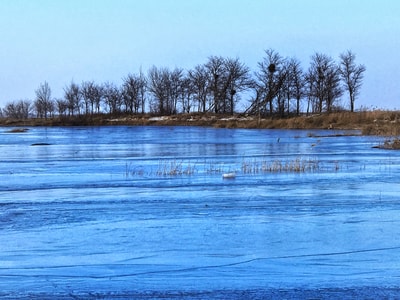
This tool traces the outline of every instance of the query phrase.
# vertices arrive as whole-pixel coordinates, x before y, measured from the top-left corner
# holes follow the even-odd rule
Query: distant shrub
[[[369,125],[365,126],[362,130],[362,134],[365,135],[374,135],[376,130],[375,131],[375,126],[371,124],[372,125]]]

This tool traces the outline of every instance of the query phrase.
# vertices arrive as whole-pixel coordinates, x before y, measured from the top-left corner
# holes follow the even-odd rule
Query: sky
[[[301,61],[304,70],[308,69],[311,56],[316,53],[323,53],[339,61],[339,55],[349,49],[356,54],[356,63],[366,65],[366,70],[362,90],[355,104],[356,109],[400,109],[400,1],[395,0],[193,0],[0,0],[0,107],[4,107],[8,102],[35,98],[35,90],[45,81],[49,83],[54,98],[62,98],[64,86],[72,82],[79,83],[90,80],[100,83],[108,81],[119,85],[127,75],[142,70],[146,73],[152,66],[173,68],[178,67],[188,70],[207,61],[208,57],[214,55],[239,59],[255,72],[267,49],[273,49],[284,57],[294,57]],[[343,97],[343,106],[348,104],[347,98]]]

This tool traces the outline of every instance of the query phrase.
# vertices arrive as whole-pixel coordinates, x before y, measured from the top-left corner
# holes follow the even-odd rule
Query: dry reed
[[[190,161],[186,164],[183,163],[183,161],[178,161],[174,160],[172,161],[161,161],[159,164],[157,172],[156,170],[156,175],[161,176],[172,176],[187,175],[191,175],[195,173],[195,166],[193,166],[190,162]]]
[[[314,172],[320,170],[320,166],[318,160],[313,159],[295,158],[297,159],[284,161],[280,160],[276,160],[269,162],[265,160],[260,161],[254,160],[243,160],[241,167],[241,172],[245,174],[273,173],[283,173],[281,172],[289,173],[293,173]]]
[[[126,163],[125,170],[125,178],[137,176],[152,175],[165,177],[184,176],[190,176],[196,174],[203,174],[218,175],[232,172],[245,175],[251,175],[271,173],[302,173],[315,172],[323,170],[330,170],[339,171],[339,163],[335,161],[333,168],[323,168],[319,161],[313,158],[304,158],[299,157],[292,159],[276,159],[270,161],[266,159],[243,159],[241,163],[234,162],[228,163],[212,161],[197,162],[172,160],[159,161],[155,171],[150,165],[147,169],[142,166],[135,166],[131,163]]]

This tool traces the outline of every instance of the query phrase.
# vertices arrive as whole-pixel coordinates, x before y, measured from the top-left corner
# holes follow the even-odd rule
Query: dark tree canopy
[[[349,50],[340,55],[338,64],[331,56],[317,52],[312,55],[308,69],[304,70],[300,61],[296,58],[285,57],[273,49],[267,49],[256,70],[252,72],[247,65],[238,59],[220,56],[210,56],[204,63],[187,70],[178,67],[172,68],[152,66],[145,75],[141,70],[137,73],[130,73],[122,78],[121,86],[111,82],[96,83],[92,81],[84,81],[80,84],[72,82],[64,87],[64,97],[53,99],[50,86],[46,81],[36,89],[34,102],[27,100],[9,102],[1,111],[3,116],[17,118],[25,118],[33,113],[40,118],[46,118],[56,115],[64,117],[78,115],[92,116],[94,114],[143,114],[148,112],[160,115],[167,115],[196,112],[222,114],[233,114],[240,111],[251,115],[266,115],[282,117],[293,114],[298,115],[304,112],[328,112],[342,108],[340,102],[343,93],[348,91],[350,111],[354,111],[354,104],[360,93],[366,66],[356,64],[354,53]],[[238,110],[238,102],[246,105],[243,111]]]
[[[45,81],[44,83],[40,85],[38,89],[35,91],[36,97],[34,104],[37,114],[38,117],[43,118],[41,117],[47,118],[49,113],[52,113],[54,110],[54,105],[51,98],[51,89],[48,83]]]
[[[320,53],[315,53],[312,57],[310,67],[308,71],[307,79],[309,95],[310,98],[315,104],[317,112],[322,112],[325,107],[326,111],[330,112],[335,102],[342,94],[342,89],[340,83],[340,71],[338,66],[331,57]]]
[[[350,109],[353,113],[354,109],[354,104],[356,99],[360,92],[360,89],[362,85],[362,82],[366,68],[364,65],[356,65],[355,61],[356,57],[349,49],[348,51],[340,55],[340,74],[344,83],[344,89],[349,92],[350,104]]]

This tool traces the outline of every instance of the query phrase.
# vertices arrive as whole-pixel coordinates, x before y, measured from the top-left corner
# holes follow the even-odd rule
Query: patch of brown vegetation
[[[16,128],[6,131],[6,133],[23,133],[28,131],[30,129],[26,128]]]
[[[231,115],[222,115],[209,113],[205,114],[200,113],[180,114],[169,116],[156,116],[148,114],[142,115],[134,115],[124,114],[113,116],[102,114],[85,116],[59,117],[40,119],[33,118],[25,120],[0,119],[0,125],[5,126],[86,126],[121,125],[144,126],[150,125],[167,126],[206,126],[220,128],[247,128],[276,129],[336,129],[340,130],[347,129],[360,130],[363,135],[373,135],[396,136],[400,135],[400,112],[396,111],[387,111],[375,110],[373,111],[349,112],[342,112],[305,115],[281,118],[277,116],[269,116],[265,117],[249,116],[241,114]]]
[[[391,139],[385,140],[384,143],[374,147],[374,148],[390,150],[400,150],[400,139],[398,138],[396,138],[392,140]]]

